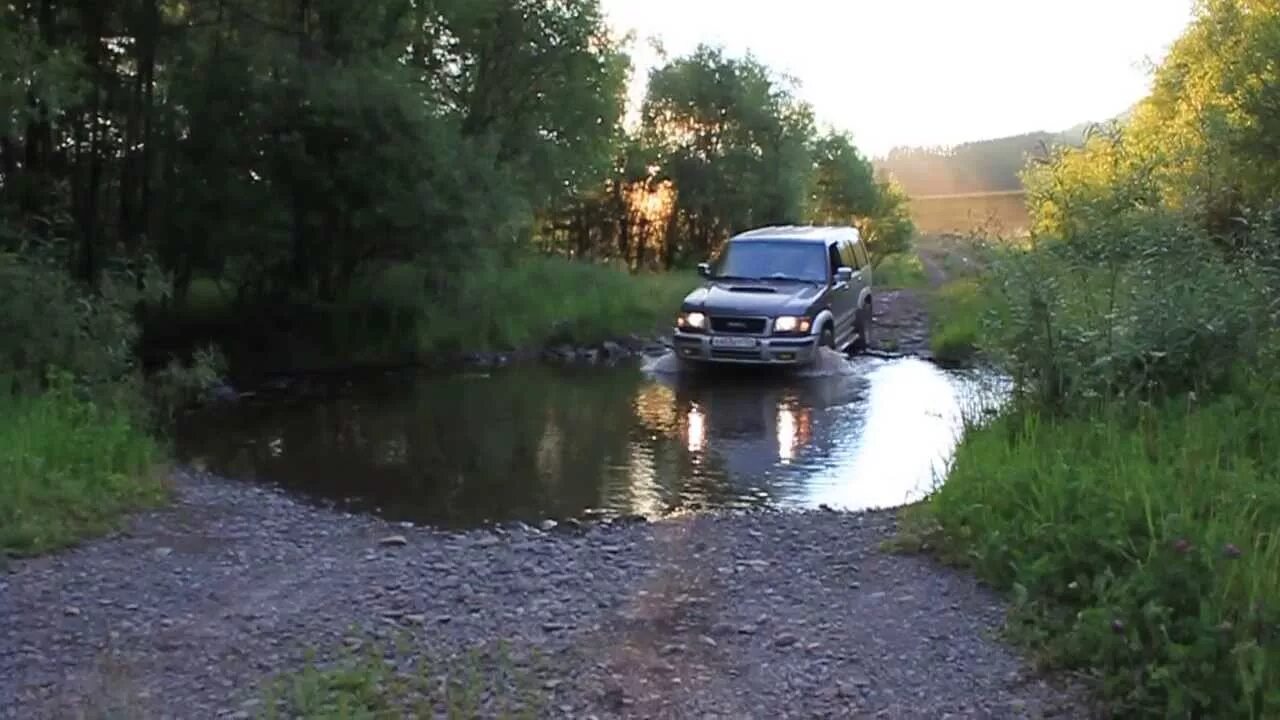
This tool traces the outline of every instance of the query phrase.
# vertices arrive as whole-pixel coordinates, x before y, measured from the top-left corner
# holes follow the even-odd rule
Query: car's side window
[[[843,264],[857,271],[861,269],[863,265],[854,251],[854,246],[847,241],[841,241],[841,252],[843,259]]]
[[[860,266],[866,266],[870,265],[866,252],[865,246],[863,244],[859,243],[854,246],[856,249],[856,253],[859,259]]]
[[[828,246],[830,259],[830,267],[829,271],[831,278],[834,278],[836,270],[844,264],[839,248],[835,243]]]

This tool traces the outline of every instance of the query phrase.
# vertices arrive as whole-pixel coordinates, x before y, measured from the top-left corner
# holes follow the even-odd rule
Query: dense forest
[[[1002,138],[964,143],[953,147],[894,147],[885,156],[874,160],[878,172],[898,183],[906,193],[914,197],[1016,191],[1023,189],[1021,173],[1031,159],[1044,159],[1058,146],[1079,146],[1090,125],[1081,125],[1059,133],[1036,132]]]
[[[449,288],[451,272],[480,263],[513,263],[513,253],[537,249],[585,258],[622,261],[632,269],[666,269],[704,258],[731,232],[759,224],[813,220],[862,223],[881,244],[900,242],[910,231],[892,189],[874,182],[870,165],[844,135],[819,131],[810,108],[762,64],[705,48],[653,70],[639,128],[623,129],[625,87],[631,70],[624,43],[610,34],[596,1],[474,0],[108,0],[97,2],[34,0],[1,8],[0,249],[23,256],[39,255],[91,287],[115,269],[150,267],[172,279],[172,300],[180,303],[196,280],[213,278],[242,307],[281,301],[340,301],[363,273],[390,263],[413,263],[424,269],[424,294]]]

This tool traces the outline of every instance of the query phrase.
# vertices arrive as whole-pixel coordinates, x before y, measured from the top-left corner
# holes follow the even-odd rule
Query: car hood
[[[823,288],[815,284],[807,284],[795,282],[735,281],[710,281],[686,296],[682,308],[685,312],[700,311],[710,314],[756,316],[768,316],[805,313],[822,292]]]

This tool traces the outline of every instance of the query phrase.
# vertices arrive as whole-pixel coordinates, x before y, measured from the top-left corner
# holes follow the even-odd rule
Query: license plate
[[[725,337],[713,337],[711,341],[714,347],[733,348],[754,348],[758,346],[758,339],[747,337],[741,337],[727,336]]]

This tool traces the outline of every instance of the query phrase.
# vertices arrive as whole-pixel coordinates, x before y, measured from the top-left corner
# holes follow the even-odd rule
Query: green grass
[[[124,513],[160,502],[166,493],[161,466],[163,455],[146,431],[135,422],[123,403],[96,404],[78,398],[66,382],[37,397],[14,397],[0,393],[0,551],[19,555],[34,554],[60,548],[111,529]]]
[[[421,640],[406,632],[387,642],[368,641],[356,636],[360,649],[342,648],[335,660],[320,662],[317,652],[310,652],[302,669],[275,676],[266,684],[259,714],[260,719],[301,718],[308,720],[354,720],[411,717],[469,720],[478,716],[513,720],[539,717],[547,703],[534,677],[537,667],[515,661],[507,647],[500,643],[490,647],[477,647],[459,656],[436,660],[421,651]]]
[[[265,355],[276,369],[317,370],[367,365],[433,363],[464,352],[535,349],[549,343],[589,344],[631,335],[649,335],[669,326],[683,296],[698,283],[693,272],[632,274],[618,267],[528,254],[505,267],[480,263],[463,272],[428,281],[431,269],[400,263],[367,273],[336,303],[282,305],[236,311],[218,283],[208,278],[194,281],[182,308],[158,310],[149,320],[150,337],[166,348],[216,341],[233,359],[252,365],[254,355]]]
[[[1102,694],[1121,717],[1280,718],[1280,711],[1280,473],[1280,399],[1273,382],[1261,374],[1232,393],[1204,403],[1184,397],[1150,405],[1113,403],[1073,417],[1055,418],[1031,412],[1011,412],[984,427],[971,428],[959,448],[948,481],[927,504],[915,510],[913,533],[1012,593],[1018,604],[1016,632],[1049,663],[1087,669],[1097,678]]]
[[[988,302],[980,281],[974,277],[949,281],[937,289],[929,299],[930,337],[931,351],[940,362],[957,364],[968,362],[976,355],[982,326],[982,318]]]
[[[574,261],[557,257],[530,256],[510,267],[479,267],[458,278],[454,289],[434,302],[423,302],[411,268],[394,268],[374,302],[413,311],[417,350],[424,355],[443,350],[503,350],[538,346],[551,341],[591,343],[635,333],[646,334],[668,326],[678,309],[680,301],[699,281],[694,273],[655,273],[633,274],[611,266]]]
[[[876,286],[888,288],[909,288],[914,289],[923,288],[928,285],[928,279],[920,259],[913,251],[909,250],[905,252],[892,254],[885,257],[875,266],[873,273],[873,279]]]

